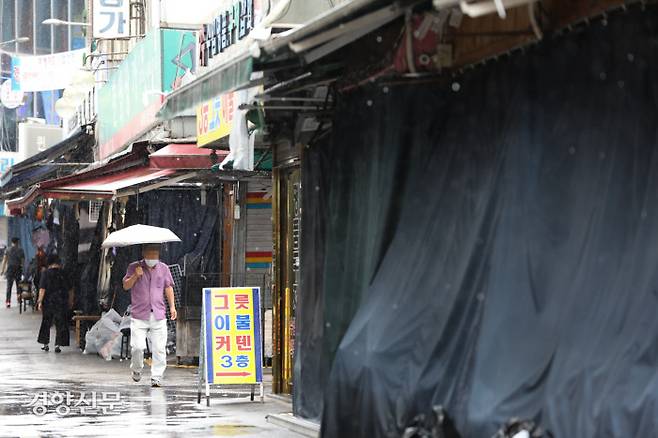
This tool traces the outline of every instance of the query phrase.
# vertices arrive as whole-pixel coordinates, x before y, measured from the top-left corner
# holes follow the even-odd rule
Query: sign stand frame
[[[202,388],[205,388],[206,407],[210,406],[211,391],[207,376],[208,368],[208,359],[206,356],[206,342],[208,334],[206,328],[206,306],[210,304],[206,302],[206,295],[205,290],[214,288],[203,288],[202,293],[201,322],[199,354],[199,377],[197,385],[197,404],[201,404],[202,392]],[[259,386],[259,394],[260,402],[264,403],[265,399],[264,394],[264,383],[261,376],[261,381],[255,384],[251,384],[250,400],[255,402],[256,387]],[[246,287],[245,288],[255,289],[259,290],[258,294],[259,298],[258,303],[258,309],[254,309],[253,313],[259,320],[259,327],[262,327],[260,288]],[[255,359],[260,361],[262,370],[262,353]]]

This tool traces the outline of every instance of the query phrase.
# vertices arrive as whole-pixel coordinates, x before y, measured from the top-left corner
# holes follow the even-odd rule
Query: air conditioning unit
[[[63,132],[62,128],[56,125],[49,125],[38,123],[19,123],[18,128],[18,153],[25,159],[29,158],[47,149],[63,140]]]

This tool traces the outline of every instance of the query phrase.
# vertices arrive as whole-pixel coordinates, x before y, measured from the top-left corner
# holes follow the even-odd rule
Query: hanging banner
[[[203,300],[205,326],[202,331],[204,335],[205,369],[206,380],[207,384],[225,385],[229,384],[252,385],[262,383],[262,371],[260,303],[260,288],[210,288],[204,289]]]
[[[197,108],[196,114],[197,128],[197,144],[199,147],[207,145],[229,135],[231,132],[233,116],[233,101],[234,93],[230,92],[221,96],[205,102]]]
[[[64,89],[70,85],[74,72],[82,68],[83,66],[86,49],[81,49],[48,55],[32,56],[12,56],[12,63],[11,71],[12,79],[12,90],[26,92],[46,91]]]
[[[93,38],[108,39],[130,37],[128,21],[130,14],[130,0],[94,0],[93,5]]]

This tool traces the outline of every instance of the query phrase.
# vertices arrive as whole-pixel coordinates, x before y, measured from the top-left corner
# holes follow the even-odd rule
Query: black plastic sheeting
[[[99,215],[99,219],[96,225],[88,254],[81,266],[81,272],[77,300],[78,298],[78,308],[82,309],[86,315],[99,313],[100,295],[98,289],[98,283],[101,259],[103,251],[101,247],[104,235],[104,228],[103,224],[107,217],[109,204],[104,202]]]
[[[206,192],[204,201],[200,190],[176,191],[155,191],[146,193],[139,201],[148,203],[146,224],[172,229],[183,241],[180,243],[166,243],[162,257],[167,264],[179,264],[181,268],[185,265],[186,272],[202,273],[218,271],[219,265],[219,243],[218,226],[220,215],[218,204],[217,190],[203,190]],[[168,205],[170,208],[161,208]]]
[[[109,253],[108,256],[111,261],[110,280],[110,287],[109,294],[106,294],[106,301],[102,303],[102,307],[113,307],[120,315],[125,312],[131,301],[130,294],[123,291],[122,279],[124,278],[128,265],[133,262],[141,259],[141,248],[138,246],[130,246],[126,247],[112,249]],[[143,203],[138,209],[137,197],[133,196],[128,199],[125,208],[125,215],[123,219],[123,227],[144,223],[144,207]],[[121,222],[119,217],[120,213],[119,208],[115,207],[111,210],[113,215],[110,232],[117,230],[118,226]]]
[[[144,224],[168,228],[180,237],[183,242],[164,244],[161,254],[162,261],[168,265],[179,264],[182,269],[185,265],[186,272],[216,272],[219,266],[219,239],[218,235],[220,218],[217,193],[215,190],[208,191],[203,202],[200,190],[158,190],[130,197],[126,206],[125,227],[136,224]],[[128,265],[141,258],[141,248],[137,246],[122,248],[116,248],[113,260],[110,283],[113,294],[116,293],[114,308],[123,313],[130,303],[130,295],[122,292],[122,280]]]
[[[490,437],[513,416],[533,420],[559,437],[654,437],[658,428],[658,106],[658,16],[654,6],[641,13],[639,8],[608,17],[607,27],[595,21],[586,31],[549,39],[538,47],[459,77],[459,91],[453,91],[453,84],[370,88],[340,99],[332,144],[311,148],[305,156],[302,277],[299,299],[295,379],[295,413],[312,419],[322,415],[322,437],[400,436],[418,414],[430,414],[434,406],[443,405],[464,437]]]
[[[53,207],[57,209],[59,214],[59,225],[52,224],[51,228],[57,231],[51,234],[58,237],[57,245],[58,251],[63,267],[64,271],[69,278],[75,279],[76,285],[79,278],[80,268],[78,260],[79,233],[80,229],[79,222],[76,213],[77,205],[69,203],[57,202]]]

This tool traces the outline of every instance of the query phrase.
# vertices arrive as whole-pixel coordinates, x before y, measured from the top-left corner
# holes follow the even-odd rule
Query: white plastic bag
[[[112,309],[101,317],[98,329],[98,334],[96,346],[97,346],[98,352],[104,359],[111,360],[112,356],[112,349],[115,342],[120,341],[120,337],[119,326],[121,319],[117,312]]]
[[[121,356],[121,346],[123,335],[122,333],[119,333],[118,337],[115,339],[112,345],[110,352],[112,358],[120,358]],[[129,350],[129,345],[128,348]]]
[[[115,353],[115,345],[118,345],[120,349],[121,336],[120,332],[112,334],[110,338],[102,345],[98,352],[101,357],[108,361],[112,359],[113,356],[117,357],[120,355]]]
[[[249,135],[248,124],[246,118],[247,110],[240,109],[240,104],[247,104],[251,103],[260,91],[260,87],[250,87],[252,88],[235,91],[233,94],[233,119],[231,132],[229,136],[229,153],[220,164],[220,169],[223,169],[228,162],[233,161],[233,169],[240,170],[247,170],[252,171],[254,166],[254,154],[255,134]]]
[[[110,309],[109,311],[103,314],[100,320],[95,323],[85,336],[85,349],[83,354],[92,354],[97,353],[106,360],[110,360],[114,357],[120,357],[121,353],[121,342],[122,334],[120,330],[130,326],[130,316],[125,316],[121,317],[114,309]]]
[[[105,318],[110,320],[116,323],[116,324],[120,324],[122,320],[122,318],[114,309],[110,309],[110,310],[102,314],[101,319]]]
[[[98,335],[98,328],[100,325],[100,319],[89,329],[85,335],[85,348],[82,354],[91,354],[98,353],[97,343]]]

